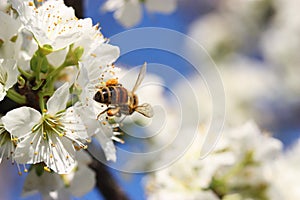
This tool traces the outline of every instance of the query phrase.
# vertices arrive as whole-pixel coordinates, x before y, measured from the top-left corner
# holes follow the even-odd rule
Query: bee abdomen
[[[100,103],[110,104],[117,105],[127,104],[128,102],[128,94],[127,90],[123,87],[113,86],[107,86],[109,87],[104,87],[99,89],[94,96],[94,100]]]
[[[94,98],[93,99],[98,102],[101,103],[110,104],[111,100],[110,95],[111,97],[109,89],[106,87],[99,89],[94,96]]]
[[[128,94],[127,90],[123,87],[109,87],[109,89],[111,93],[111,103],[114,104],[122,105],[123,104],[127,104],[128,100]]]

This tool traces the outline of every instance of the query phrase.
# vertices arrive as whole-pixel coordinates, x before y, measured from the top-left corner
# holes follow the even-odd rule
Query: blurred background
[[[143,6],[142,19],[133,27],[126,28],[114,18],[114,12],[105,12],[102,8],[106,0],[82,0],[83,16],[92,18],[94,23],[100,23],[101,31],[105,37],[112,38],[119,33],[136,28],[147,27],[161,27],[177,31],[190,37],[205,49],[216,65],[223,83],[224,90],[226,97],[226,114],[224,128],[242,124],[252,119],[263,129],[282,141],[286,149],[300,137],[300,75],[300,36],[300,16],[298,11],[300,4],[298,0],[194,0],[178,0],[176,10],[169,14],[150,12]],[[135,79],[138,72],[134,67],[148,62],[148,71],[144,83],[138,93],[142,101],[152,103],[156,116],[152,121],[148,121],[135,115],[124,121],[125,137],[125,144],[117,144],[121,150],[135,152],[148,151],[164,144],[174,135],[180,134],[177,124],[184,124],[188,128],[189,124],[180,118],[181,112],[190,112],[195,106],[200,113],[198,117],[200,124],[209,124],[213,109],[209,88],[205,84],[205,79],[196,73],[194,66],[183,58],[170,52],[157,49],[143,49],[124,54],[121,55],[116,64],[122,69],[124,83]],[[141,169],[149,164],[154,158],[136,163],[128,158],[123,158],[121,153],[117,156],[120,161],[108,168],[130,200],[146,199],[144,178],[147,173],[123,173],[119,166],[127,161],[128,169],[132,167]],[[13,168],[9,174],[0,174],[1,183],[0,196],[6,192],[9,199],[32,199],[32,197],[26,198],[17,197],[21,193],[23,177],[17,177]],[[203,53],[195,51],[186,41],[173,41],[192,56],[196,57]],[[79,199],[102,199],[101,195],[96,189]],[[142,138],[155,133],[164,135],[154,141]],[[172,73],[162,73],[161,69],[173,69]],[[12,187],[13,191],[5,190],[3,185]],[[119,46],[118,42],[112,39],[111,44]],[[204,61],[201,65],[213,65]],[[5,169],[5,164],[0,166]]]

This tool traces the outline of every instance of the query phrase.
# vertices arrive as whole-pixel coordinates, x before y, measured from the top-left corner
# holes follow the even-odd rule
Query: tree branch
[[[95,171],[96,175],[96,186],[106,200],[129,200],[129,199],[124,192],[118,185],[114,178],[105,165],[94,158],[93,157],[93,162],[89,165],[91,169]]]

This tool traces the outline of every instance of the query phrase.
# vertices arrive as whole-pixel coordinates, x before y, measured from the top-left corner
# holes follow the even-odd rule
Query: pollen
[[[44,169],[45,171],[50,172],[52,171],[47,167],[45,165]]]
[[[28,2],[29,7],[30,6],[34,6],[34,3],[32,2]]]

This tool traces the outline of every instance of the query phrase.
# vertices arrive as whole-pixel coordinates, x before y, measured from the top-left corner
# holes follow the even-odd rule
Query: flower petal
[[[43,196],[48,194],[51,191],[55,191],[59,189],[64,187],[63,183],[60,176],[58,174],[45,172],[41,174],[43,175],[38,176],[35,169],[34,167],[28,174],[25,180],[22,193],[22,196],[26,196],[32,194],[36,192],[41,192]]]
[[[64,110],[66,107],[67,102],[69,98],[69,83],[66,82],[54,92],[54,93],[49,99],[47,103],[47,109],[49,114],[54,115],[58,112]]]
[[[0,101],[2,101],[6,95],[6,92],[4,88],[4,85],[0,84]]]
[[[71,141],[63,137],[51,136],[50,135],[47,150],[48,152],[44,154],[44,161],[47,166],[55,172],[59,174],[66,174],[70,173],[73,168],[74,168],[76,164],[75,157],[75,149]],[[50,142],[51,146],[49,144]]]
[[[13,86],[17,81],[18,75],[19,77],[19,72],[17,68],[17,64],[15,60],[10,59],[6,59],[2,64],[2,66],[7,73],[7,78],[5,86],[5,90],[7,90]]]
[[[79,165],[74,177],[69,188],[69,189],[73,196],[80,197],[92,190],[94,187],[96,182],[95,177],[95,172],[93,171],[88,167],[84,165]]]
[[[150,12],[157,12],[164,13],[168,14],[174,11],[175,11],[177,4],[176,0],[162,0],[164,1],[158,0],[147,0],[145,3],[146,9]]]
[[[5,129],[13,135],[17,137],[19,137],[23,136],[31,131],[34,126],[35,125],[39,122],[41,118],[41,114],[36,110],[32,108],[24,106],[10,111],[4,116],[3,115],[2,119]]]
[[[124,26],[127,28],[131,27],[135,25],[140,22],[142,15],[142,8],[139,2],[135,2],[129,1],[127,2],[126,2],[124,6],[123,6],[114,13],[114,17]]]

